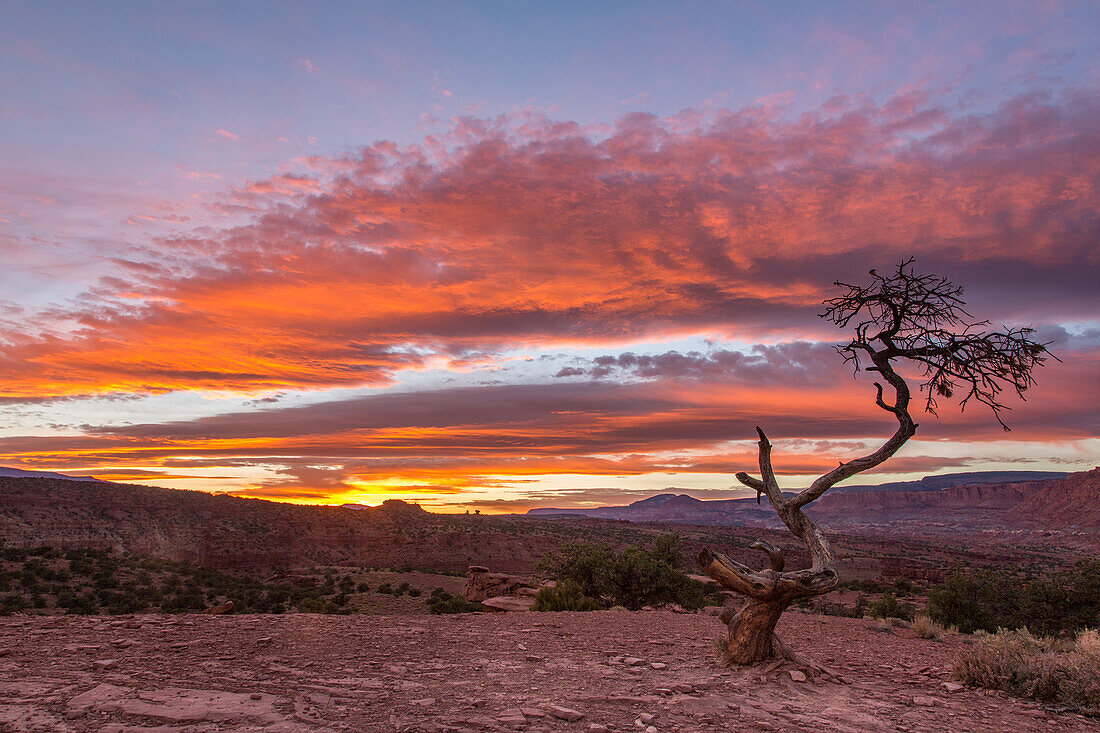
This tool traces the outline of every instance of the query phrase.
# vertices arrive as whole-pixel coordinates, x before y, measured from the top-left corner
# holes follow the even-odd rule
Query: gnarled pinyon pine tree
[[[723,586],[749,598],[736,615],[728,608],[721,619],[729,625],[723,660],[726,664],[751,664],[776,656],[807,663],[776,637],[774,630],[781,615],[792,602],[832,591],[839,583],[833,554],[823,531],[802,510],[839,482],[883,463],[914,435],[918,426],[910,415],[911,391],[905,379],[895,371],[895,361],[908,362],[924,379],[918,388],[927,393],[924,409],[935,416],[938,397],[950,397],[961,390],[962,409],[972,400],[988,406],[1004,429],[1008,430],[1000,415],[1007,407],[999,400],[1006,387],[1020,395],[1033,384],[1032,371],[1050,355],[1044,344],[1032,340],[1033,328],[1006,328],[986,333],[987,321],[973,321],[964,307],[962,288],[939,276],[915,274],[911,258],[900,263],[894,273],[884,276],[871,269],[869,286],[835,283],[846,292],[826,301],[823,316],[843,328],[854,328],[854,338],[836,349],[857,371],[877,372],[893,394],[888,393],[881,382],[875,382],[875,405],[897,418],[897,431],[873,453],[844,462],[812,482],[811,486],[788,498],[781,493],[771,462],[771,443],[758,426],[760,479],[738,472],[736,479],[766,497],[789,530],[806,543],[813,563],[809,569],[785,571],[782,551],[766,542],[756,541],[751,547],[765,551],[771,560],[769,569],[756,570],[706,548],[697,556],[700,567]]]

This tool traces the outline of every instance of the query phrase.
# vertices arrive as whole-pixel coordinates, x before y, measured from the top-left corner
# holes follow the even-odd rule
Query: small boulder
[[[204,609],[201,613],[211,615],[219,615],[231,613],[234,609],[234,603],[230,600],[224,601],[224,603]]]

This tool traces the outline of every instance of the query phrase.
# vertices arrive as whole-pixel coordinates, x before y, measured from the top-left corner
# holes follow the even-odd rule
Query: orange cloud
[[[972,304],[1006,318],[1047,322],[1095,317],[1100,160],[1094,97],[1020,98],[989,115],[955,116],[912,94],[880,106],[831,108],[790,120],[771,107],[689,115],[668,122],[639,112],[620,119],[611,135],[596,140],[575,124],[535,118],[457,121],[450,134],[407,147],[380,142],[344,160],[317,163],[333,175],[282,174],[241,191],[258,211],[253,224],[164,242],[143,270],[127,268],[69,308],[58,308],[2,336],[7,343],[0,365],[0,397],[203,389],[247,391],[384,384],[397,372],[468,352],[526,345],[604,344],[689,335],[831,338],[813,316],[829,281],[916,253],[922,266],[971,285]],[[78,324],[59,331],[55,321]]]

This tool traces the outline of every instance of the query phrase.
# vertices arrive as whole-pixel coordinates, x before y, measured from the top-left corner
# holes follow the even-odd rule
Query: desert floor
[[[953,635],[938,641],[921,640],[903,627],[891,633],[876,630],[872,621],[788,613],[779,630],[790,645],[837,672],[842,681],[794,680],[789,667],[724,670],[714,664],[714,640],[723,628],[715,617],[658,611],[633,613],[609,611],[586,613],[519,613],[446,616],[337,616],[304,614],[253,616],[8,617],[0,619],[0,729],[14,731],[439,731],[953,731],[1098,730],[1099,722],[1069,713],[1049,713],[1034,704],[995,693],[948,686],[953,658],[969,639]]]

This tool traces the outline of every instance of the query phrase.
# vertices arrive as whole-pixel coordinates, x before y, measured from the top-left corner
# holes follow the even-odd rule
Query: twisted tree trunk
[[[772,472],[770,460],[771,445],[761,429],[757,428],[760,438],[759,447],[763,482],[742,474],[737,475],[739,480],[765,493],[788,528],[805,542],[811,554],[812,563],[809,569],[784,572],[785,560],[779,549],[763,541],[755,541],[751,547],[767,552],[771,567],[761,570],[754,570],[722,554],[705,549],[699,553],[698,562],[703,571],[724,587],[749,597],[746,604],[736,615],[728,610],[721,619],[728,624],[727,646],[722,657],[725,664],[752,664],[777,656],[798,659],[775,635],[774,629],[784,611],[797,600],[826,593],[834,589],[839,581],[832,552],[821,529],[789,500],[783,498]]]
[[[824,533],[819,526],[803,513],[802,507],[818,498],[839,481],[880,464],[896,452],[916,432],[916,426],[908,412],[910,393],[904,380],[893,371],[888,359],[872,352],[870,356],[877,369],[895,390],[895,400],[892,406],[882,400],[882,387],[876,383],[876,405],[897,417],[899,425],[894,435],[872,454],[844,463],[816,480],[810,487],[790,498],[784,497],[777,483],[771,461],[771,445],[761,428],[757,427],[760,480],[741,472],[735,475],[740,482],[766,496],[787,528],[805,543],[811,556],[811,568],[784,572],[784,557],[779,549],[763,541],[754,542],[752,547],[767,552],[771,567],[761,570],[755,570],[706,548],[699,553],[698,562],[703,571],[724,587],[748,597],[748,601],[739,613],[725,612],[721,618],[728,626],[727,645],[722,657],[722,663],[748,665],[778,656],[806,664],[807,660],[798,656],[775,636],[774,629],[784,611],[797,600],[826,593],[836,588],[839,582],[833,555]]]

